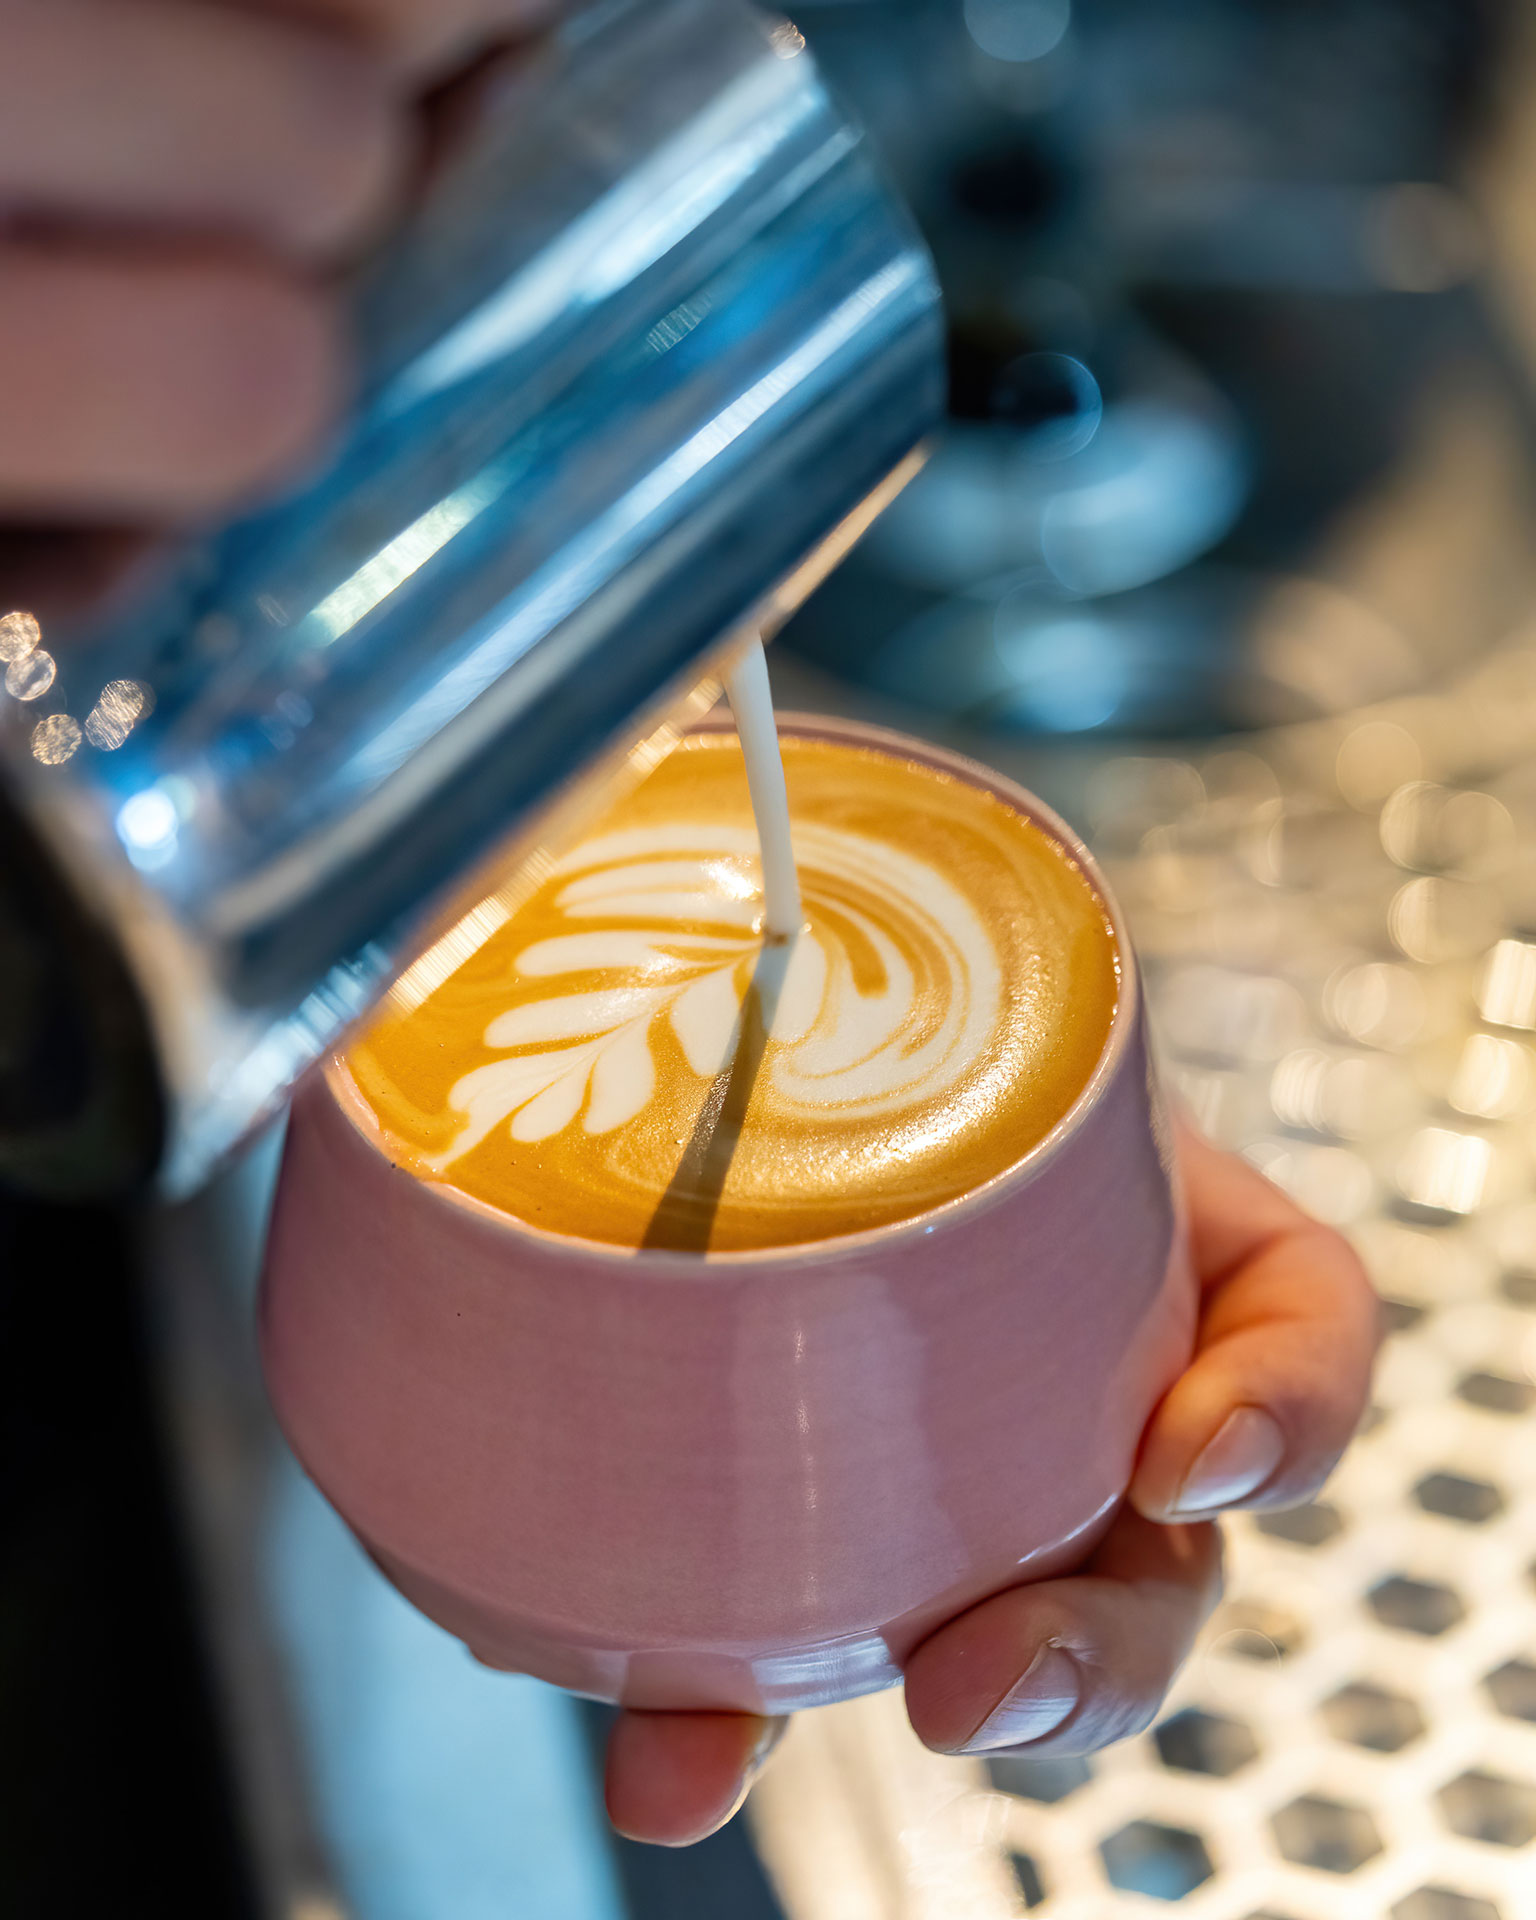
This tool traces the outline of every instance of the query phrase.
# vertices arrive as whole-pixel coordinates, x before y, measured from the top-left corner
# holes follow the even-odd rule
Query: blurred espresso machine
[[[948,308],[949,424],[937,456],[853,558],[790,626],[789,645],[845,682],[975,741],[1099,744],[1115,738],[1185,739],[1346,711],[1419,687],[1504,632],[1520,602],[1533,450],[1527,298],[1508,276],[1524,267],[1518,78],[1507,52],[1521,9],[1497,0],[1344,0],[1340,3],[1098,0],[812,0],[798,17],[825,67],[868,123],[933,247]],[[1416,541],[1435,581],[1386,588],[1388,538]],[[1411,534],[1397,502],[1408,473],[1442,476],[1444,501],[1425,496]]]

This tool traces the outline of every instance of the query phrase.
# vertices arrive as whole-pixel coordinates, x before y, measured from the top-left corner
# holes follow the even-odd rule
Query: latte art
[[[446,1170],[509,1116],[512,1139],[534,1142],[579,1122],[589,1134],[601,1134],[634,1120],[657,1093],[654,1027],[665,1021],[695,1075],[712,1079],[730,1064],[741,1038],[741,1010],[763,952],[751,830],[660,825],[606,836],[583,846],[555,870],[578,875],[555,892],[554,907],[572,921],[606,921],[603,930],[545,937],[519,952],[512,966],[520,978],[588,979],[594,973],[623,984],[563,991],[514,1006],[488,1023],[483,1043],[516,1055],[475,1069],[449,1090],[449,1105],[466,1116],[466,1126],[435,1165]],[[862,836],[809,825],[798,836],[797,851],[806,871],[809,924],[781,956],[768,949],[767,968],[779,972],[764,1019],[769,1085],[786,1110],[810,1119],[836,1107],[846,1121],[901,1109],[945,1091],[977,1063],[997,1026],[1002,976],[985,928],[967,900],[931,867]]]
[[[553,865],[539,890],[416,1010],[382,1020],[348,1057],[354,1075],[405,1162],[541,1227],[627,1245],[742,1247],[824,1237],[916,1214],[1001,1171],[1051,1128],[1082,1088],[1102,1047],[1116,997],[1116,953],[1102,908],[1069,856],[995,796],[933,769],[864,748],[789,736],[783,742],[806,926],[793,941],[765,945],[757,846],[739,753],[730,735],[689,738],[591,836]]]

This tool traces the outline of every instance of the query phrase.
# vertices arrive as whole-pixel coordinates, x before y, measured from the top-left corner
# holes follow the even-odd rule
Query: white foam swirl
[[[637,1118],[656,1096],[658,1035],[668,1024],[693,1074],[711,1078],[731,1064],[760,946],[756,837],[751,829],[678,822],[623,830],[587,841],[555,866],[556,908],[574,930],[536,940],[517,953],[514,972],[524,980],[579,981],[567,990],[519,1000],[487,1024],[484,1044],[510,1055],[464,1074],[448,1094],[464,1125],[434,1166],[445,1169],[506,1122],[516,1141],[543,1141],[579,1121],[588,1134],[605,1134]],[[785,1115],[870,1117],[909,1110],[947,1091],[975,1067],[998,1031],[1002,1004],[1001,961],[976,906],[934,866],[887,843],[822,823],[796,825],[796,851],[810,924],[790,948],[773,1001],[765,1065],[773,1099]]]

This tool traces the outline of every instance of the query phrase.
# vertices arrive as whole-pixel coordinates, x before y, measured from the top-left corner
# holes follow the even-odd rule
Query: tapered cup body
[[[906,1222],[803,1246],[715,1256],[620,1248],[542,1233],[393,1164],[373,1115],[335,1060],[296,1099],[273,1221],[260,1316],[265,1365],[276,1412],[305,1465],[398,1588],[487,1662],[638,1707],[791,1710],[888,1685],[913,1647],[941,1621],[995,1590],[1067,1569],[1089,1553],[1121,1501],[1147,1416],[1188,1356],[1196,1311],[1173,1163],[1149,1056],[1139,978],[1124,931],[1104,893],[1121,947],[1122,993],[1093,1078],[1059,1125],[1013,1167],[961,1198]],[[910,753],[990,787],[1070,846],[1102,893],[1094,865],[1056,816],[996,775],[913,742]]]

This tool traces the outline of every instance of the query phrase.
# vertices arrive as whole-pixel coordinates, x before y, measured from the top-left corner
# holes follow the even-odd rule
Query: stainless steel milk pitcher
[[[487,851],[706,672],[713,651],[755,622],[780,618],[899,475],[943,405],[937,289],[921,240],[870,169],[859,135],[828,97],[797,31],[731,0],[619,0],[577,16],[518,73],[358,291],[363,393],[337,454],[300,492],[183,554],[148,602],[82,633],[42,632],[19,617],[0,624],[0,1171],[46,1192],[106,1191],[152,1180],[170,1195],[192,1190],[411,957],[429,914]]]

